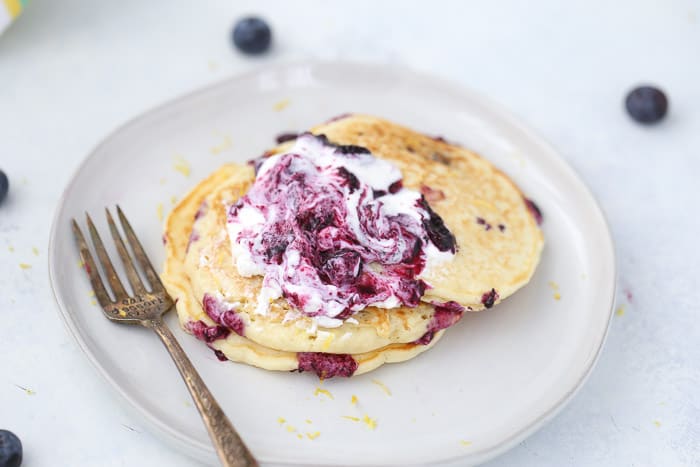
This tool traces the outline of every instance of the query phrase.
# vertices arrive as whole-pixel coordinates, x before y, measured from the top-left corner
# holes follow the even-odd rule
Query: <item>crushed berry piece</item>
[[[403,184],[402,180],[398,180],[390,185],[389,188],[389,193],[394,194],[401,190],[403,186]]]
[[[167,234],[164,233],[162,236],[162,243],[163,245],[167,245]]]
[[[281,264],[283,260],[283,256],[291,240],[288,235],[279,235],[272,232],[265,232],[262,237],[262,244],[265,249],[265,256],[268,264]]]
[[[373,198],[376,199],[380,197],[385,196],[387,193],[387,191],[383,190],[373,190]]]
[[[326,213],[322,216],[317,216],[313,209],[299,214],[297,217],[297,221],[299,225],[304,231],[311,232],[315,232],[319,231],[333,223],[334,217],[332,213]]]
[[[540,209],[531,199],[525,198],[524,198],[526,205],[528,209],[535,219],[538,225],[541,225],[543,221],[543,217],[542,213]]]
[[[203,300],[203,307],[208,316],[214,321],[225,327],[228,330],[232,330],[241,336],[245,336],[245,324],[243,320],[233,307],[228,306],[209,294],[205,294]]]
[[[365,147],[356,145],[344,145],[331,142],[325,134],[321,134],[317,135],[312,135],[321,141],[324,145],[336,148],[336,151],[341,154],[347,155],[360,154],[369,154],[371,153],[369,149]],[[310,133],[306,132],[308,133],[303,133],[297,136],[311,135]]]
[[[287,133],[282,133],[276,136],[275,140],[277,144],[281,144],[285,142],[291,141],[296,139],[298,135],[298,133],[294,133],[291,132]]]
[[[352,193],[360,187],[360,183],[356,176],[352,173],[348,171],[345,167],[341,167],[337,169],[338,174],[346,181],[348,188],[349,186],[350,193]]]
[[[503,224],[498,224],[498,229],[502,232],[504,232],[506,230],[506,226]]]
[[[358,365],[351,355],[347,354],[334,354],[315,352],[297,352],[298,368],[299,372],[310,371],[315,372],[319,378],[326,379],[337,376],[346,377],[352,376],[357,369]]]
[[[360,253],[350,250],[338,250],[324,260],[319,272],[323,274],[324,278],[328,279],[328,283],[339,286],[352,283],[362,273],[362,259]]]
[[[228,359],[223,352],[217,349],[214,349],[214,353],[218,360],[221,361],[227,361]]]
[[[434,304],[435,312],[428,326],[427,331],[421,338],[415,341],[415,343],[425,345],[429,344],[433,339],[436,332],[443,329],[450,327],[460,320],[464,311],[466,309],[456,302],[452,301],[441,304]]]
[[[222,326],[209,326],[202,321],[191,321],[186,324],[187,330],[191,332],[196,338],[205,342],[210,343],[216,340],[225,338],[230,334],[230,330]]]
[[[428,202],[435,202],[443,200],[446,198],[445,194],[442,190],[438,189],[434,189],[426,185],[422,185],[420,191],[425,197]]]
[[[454,253],[456,250],[456,241],[454,236],[446,226],[442,218],[436,213],[432,209],[423,195],[417,204],[427,211],[430,217],[422,222],[427,232],[430,239],[437,248],[441,251],[451,251]]]
[[[337,151],[342,154],[368,154],[370,153],[369,149],[361,146],[353,145],[336,145]]]
[[[484,306],[488,309],[488,308],[492,308],[495,303],[499,298],[499,295],[496,290],[492,288],[489,292],[483,294],[482,297],[481,301]]]

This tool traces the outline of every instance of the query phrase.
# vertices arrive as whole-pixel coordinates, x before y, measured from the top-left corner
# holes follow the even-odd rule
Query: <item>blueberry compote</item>
[[[429,325],[426,333],[414,343],[426,345],[433,340],[435,333],[443,329],[450,327],[460,320],[465,309],[464,307],[453,301],[443,303],[433,303],[435,308],[435,312]]]
[[[323,137],[306,133],[299,136],[289,152],[260,160],[255,181],[248,194],[229,207],[227,225],[238,272],[245,277],[257,275],[265,276],[256,312],[266,314],[271,299],[282,297],[303,315],[314,317],[320,326],[339,327],[345,318],[370,305],[380,307],[417,306],[428,285],[421,278],[421,273],[439,263],[452,258],[456,251],[455,237],[419,192],[403,188],[400,170],[387,161],[376,158],[364,147],[335,145]]]
[[[331,354],[315,352],[301,352],[297,354],[298,370],[302,372],[307,371],[315,372],[321,379],[327,379],[338,376],[345,377],[351,377],[357,369],[358,365],[351,355],[345,354]]]

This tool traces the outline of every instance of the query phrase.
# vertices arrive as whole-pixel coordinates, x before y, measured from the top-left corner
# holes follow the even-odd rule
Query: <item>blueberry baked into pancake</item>
[[[165,235],[167,257],[162,278],[170,294],[177,299],[177,313],[184,329],[207,343],[219,357],[272,370],[314,371],[321,377],[350,376],[370,371],[385,363],[405,361],[430,348],[467,311],[477,311],[494,306],[528,282],[538,263],[544,241],[530,204],[506,176],[473,152],[372,116],[352,115],[317,126],[245,165],[226,164],[195,187],[174,209],[167,220]]]

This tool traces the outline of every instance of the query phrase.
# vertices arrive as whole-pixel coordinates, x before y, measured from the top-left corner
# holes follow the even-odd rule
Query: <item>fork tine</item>
[[[120,207],[117,204],[117,212],[122,226],[134,254],[146,276],[153,292],[164,291],[164,288],[157,273],[151,263],[146,253],[138,239]]]
[[[86,215],[88,226],[95,250],[97,254],[111,288],[115,296],[116,301],[118,302],[128,297],[128,296],[116,272],[100,237],[89,215],[86,212]]]
[[[107,292],[97,270],[97,268],[84,237],[75,219],[73,219],[72,222],[73,231],[76,242],[79,248],[81,259],[88,274],[95,295],[99,303],[103,308],[112,303],[112,301]]]
[[[125,269],[129,283],[130,283],[135,294],[142,294],[147,292],[135,268],[132,260],[125,246],[121,236],[114,222],[109,209],[105,208],[106,215],[111,233],[115,243],[123,265]]]

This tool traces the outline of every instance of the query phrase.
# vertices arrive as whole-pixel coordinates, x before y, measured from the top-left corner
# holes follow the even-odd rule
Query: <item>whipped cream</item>
[[[294,146],[286,153],[268,157],[259,165],[255,182],[247,194],[228,208],[227,228],[233,256],[239,274],[248,277],[259,275],[264,277],[256,312],[264,315],[274,299],[282,297],[303,314],[313,317],[318,326],[329,328],[338,327],[354,313],[368,306],[395,308],[402,305],[416,306],[428,285],[422,280],[420,275],[455,256],[455,238],[419,192],[403,188],[401,171],[389,162],[375,157],[364,147],[332,145],[325,137],[306,133],[298,137]]]

